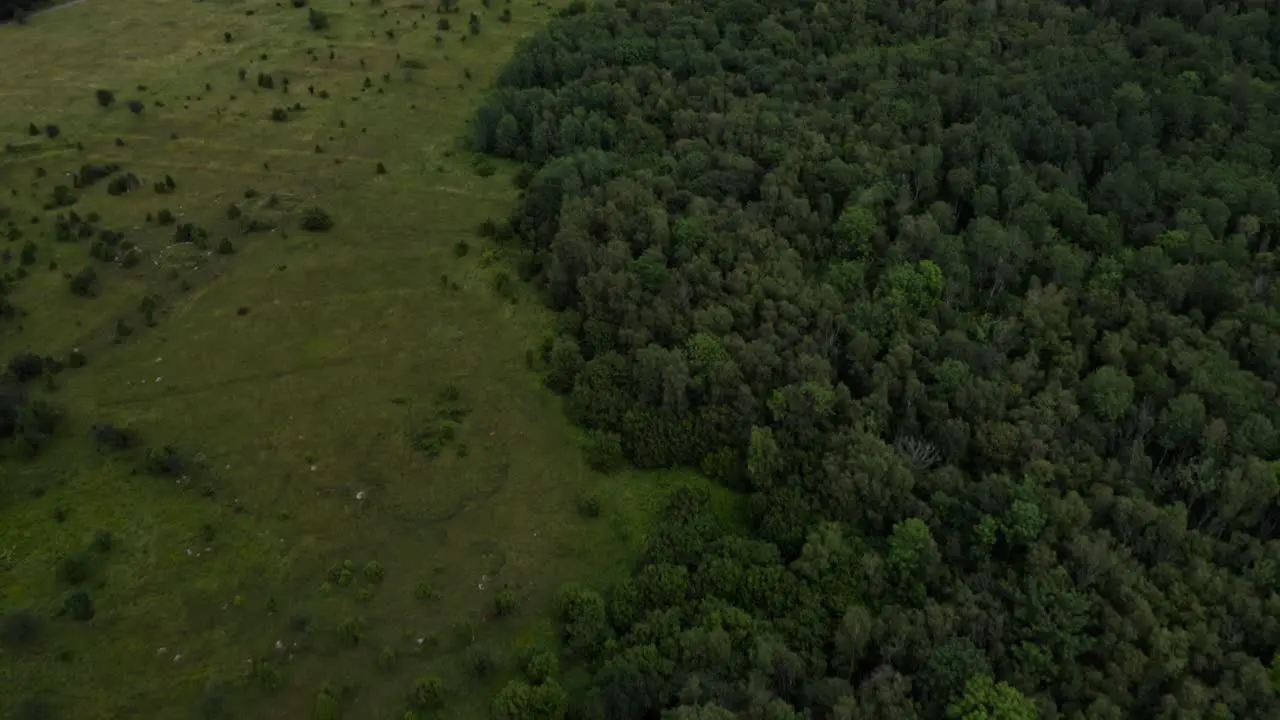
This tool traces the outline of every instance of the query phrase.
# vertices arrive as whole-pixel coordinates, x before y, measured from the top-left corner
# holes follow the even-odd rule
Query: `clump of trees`
[[[747,526],[726,525],[706,497],[678,493],[633,578],[604,592],[576,591],[563,603],[563,643],[591,679],[568,692],[577,717],[773,717],[1268,717],[1280,713],[1274,559],[1280,556],[1280,200],[1272,160],[1280,150],[1276,23],[1257,5],[1024,0],[1010,4],[713,2],[572,7],[518,51],[473,125],[476,148],[530,165],[527,187],[509,224],[530,256],[526,269],[561,318],[542,355],[548,385],[565,395],[569,415],[641,467],[694,466],[745,495]]]

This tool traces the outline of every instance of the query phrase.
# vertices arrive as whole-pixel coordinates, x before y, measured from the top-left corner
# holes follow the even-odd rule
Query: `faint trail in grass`
[[[386,352],[372,352],[344,356],[293,365],[290,369],[245,374],[208,382],[185,384],[175,383],[158,392],[149,392],[99,401],[99,407],[125,407],[138,404],[153,403],[160,399],[188,397],[235,386],[265,381],[276,381],[289,377],[381,358],[387,358]]]

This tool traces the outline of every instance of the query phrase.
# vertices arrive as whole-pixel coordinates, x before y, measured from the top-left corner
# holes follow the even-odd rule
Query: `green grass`
[[[61,717],[190,719],[211,696],[225,696],[226,717],[308,718],[320,689],[350,687],[344,718],[401,717],[409,689],[424,674],[443,677],[451,695],[442,717],[481,717],[521,643],[551,641],[547,604],[562,582],[584,579],[597,585],[625,573],[661,497],[672,484],[703,481],[680,473],[600,477],[587,470],[558,403],[525,366],[525,352],[543,338],[550,320],[529,295],[512,304],[496,297],[477,253],[455,257],[458,240],[484,247],[473,231],[483,219],[503,217],[515,199],[509,166],[482,179],[461,142],[467,119],[516,41],[546,19],[547,11],[520,5],[508,26],[476,2],[464,6],[442,46],[434,42],[436,14],[403,6],[313,2],[333,18],[323,34],[309,30],[306,11],[265,3],[92,0],[0,31],[0,142],[0,200],[40,252],[13,297],[30,315],[0,327],[0,360],[24,349],[58,355],[82,346],[90,365],[63,373],[50,398],[67,409],[70,425],[38,460],[0,459],[0,614],[31,607],[43,618],[41,638],[29,650],[0,650],[0,716],[9,717],[28,696],[46,695]],[[88,259],[88,241],[54,243],[52,213],[40,208],[57,182],[86,163],[114,162],[143,179],[144,187],[124,197],[107,196],[105,181],[82,193],[76,213],[95,213],[146,251],[143,263],[130,271]],[[189,485],[140,473],[141,452],[101,455],[88,439],[94,422],[133,426],[150,446],[173,444],[199,459]],[[86,625],[53,617],[69,589],[54,572],[61,557],[88,547],[98,529],[113,533],[114,549],[95,557],[89,585],[98,614]],[[452,442],[434,459],[413,448],[412,438],[435,420],[441,391],[451,384],[469,409]],[[143,221],[162,207],[236,244],[232,256],[172,246],[173,228]],[[470,622],[478,642],[498,653],[500,673],[484,683],[466,679],[461,631]],[[103,280],[99,298],[74,298],[61,274],[93,263]],[[280,225],[275,232],[242,235],[225,211],[230,204]],[[303,208],[324,207],[337,223],[327,234],[297,228]],[[508,587],[522,600],[513,618],[489,619],[494,594]],[[145,294],[161,298],[156,327],[144,327],[136,308]],[[328,583],[329,570],[348,559],[357,568],[352,586]],[[338,628],[358,616],[364,633],[356,647],[345,646]],[[585,492],[601,498],[601,517],[582,518],[576,503]],[[371,559],[386,567],[385,579],[371,587],[359,571]],[[27,137],[27,123],[60,125],[58,139]],[[271,109],[299,102],[307,108],[282,123],[270,120]],[[471,10],[485,15],[482,34],[461,42]],[[255,659],[279,669],[279,688],[264,687]],[[157,195],[150,186],[168,173],[179,185],[173,194]],[[135,334],[113,343],[116,319],[125,317]],[[115,107],[97,107],[96,88],[115,90]],[[382,648],[398,651],[393,668],[377,667]],[[275,74],[275,91],[256,87],[258,72]],[[395,53],[424,62],[425,69],[402,69]],[[291,617],[310,617],[309,633],[291,631]],[[432,600],[414,597],[423,581],[436,591]],[[135,97],[147,105],[139,116],[123,105]]]

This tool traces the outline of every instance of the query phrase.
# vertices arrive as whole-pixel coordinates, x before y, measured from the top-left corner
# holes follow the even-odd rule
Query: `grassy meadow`
[[[26,350],[59,358],[80,347],[89,362],[31,390],[67,412],[63,428],[37,458],[0,457],[0,615],[28,609],[41,621],[33,643],[0,648],[0,717],[156,718],[320,718],[333,697],[345,718],[403,718],[413,684],[430,675],[443,680],[446,718],[485,717],[489,697],[511,675],[521,646],[554,643],[549,603],[563,582],[586,579],[596,586],[623,573],[665,488],[695,479],[678,474],[598,476],[587,469],[557,402],[526,364],[552,321],[525,290],[506,300],[492,289],[505,260],[475,232],[482,220],[503,218],[516,198],[509,167],[482,168],[464,146],[468,118],[518,39],[546,20],[552,9],[466,0],[458,13],[438,16],[434,5],[313,2],[331,19],[328,29],[312,30],[306,9],[260,1],[88,0],[0,30],[0,208],[0,246],[20,317],[0,321],[0,361]],[[89,429],[97,422],[132,428],[149,448],[173,445],[189,460],[185,479],[162,478],[143,471],[143,448],[111,453],[96,449]],[[137,245],[142,261],[132,268],[88,257],[91,239],[55,240],[56,217],[73,211]],[[76,189],[67,174],[111,162],[142,181],[132,192],[111,196],[107,179]],[[77,587],[90,591],[96,611],[87,623],[58,616],[65,597]],[[95,297],[73,295],[66,276],[91,265],[99,278]],[[315,206],[335,221],[328,232],[304,232],[299,218]],[[69,556],[82,557],[89,577],[73,584],[59,570]],[[208,232],[208,241],[175,243],[175,229],[187,222]],[[69,187],[76,204],[46,210],[58,184]],[[600,500],[599,518],[580,511],[584,496]],[[19,252],[30,239],[35,259],[20,272]],[[473,671],[487,653],[495,662],[487,678]],[[504,618],[494,611],[499,597],[518,606]],[[111,533],[110,548],[90,548],[100,530]],[[97,89],[112,90],[115,102],[100,107]],[[480,34],[468,35],[471,12],[480,16]],[[155,307],[153,324],[145,322],[144,299]],[[435,37],[441,16],[452,26]]]

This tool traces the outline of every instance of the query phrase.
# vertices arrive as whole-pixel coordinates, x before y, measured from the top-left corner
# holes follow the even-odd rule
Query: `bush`
[[[325,232],[329,230],[333,227],[334,223],[331,217],[322,209],[318,207],[312,207],[304,211],[301,222],[302,229],[313,232]]]
[[[161,209],[156,216],[156,220],[158,224],[163,226],[170,225],[176,222],[176,218],[170,210],[166,209]]]
[[[115,101],[114,93],[108,90],[102,89],[95,90],[96,99],[99,106],[105,108],[111,106]]]
[[[383,175],[387,174],[387,170],[385,166],[382,162],[378,162],[376,168],[376,174]]]
[[[514,680],[507,683],[492,700],[490,713],[493,720],[527,720],[533,718],[564,718],[568,710],[568,699],[566,693],[557,683],[553,682],[537,685],[530,685],[518,680]]]
[[[442,32],[450,30],[450,21],[446,18],[440,18],[437,23],[437,29]]]
[[[27,129],[28,135],[35,137],[40,135],[41,131],[37,125],[33,123],[29,123],[28,130]]]
[[[245,214],[240,211],[240,207],[233,203],[227,208],[227,220],[239,220],[240,216]]]
[[[123,195],[141,186],[141,180],[131,172],[126,174],[114,177],[108,182],[107,189],[108,194],[115,196]]]
[[[483,680],[493,675],[497,669],[497,659],[491,650],[483,646],[472,647],[468,652],[468,668],[473,677]]]
[[[69,279],[69,287],[72,293],[78,296],[85,297],[91,297],[97,294],[99,286],[98,279],[96,272],[92,267],[86,267]]]
[[[55,124],[46,125],[44,130],[46,135],[49,139],[53,139],[57,138],[60,134],[60,128]]]
[[[235,251],[233,244],[229,239],[224,237],[219,243],[217,247],[217,251],[219,254],[228,255],[233,254]]]
[[[358,645],[363,636],[363,620],[358,617],[349,617],[342,622],[338,628],[339,636],[347,645],[352,646]]]
[[[337,698],[326,688],[317,693],[313,711],[313,716],[314,720],[340,720],[341,716],[341,707]]]
[[[308,21],[312,30],[317,31],[323,30],[328,28],[330,23],[329,18],[327,14],[317,10],[312,7],[309,11]]]
[[[38,618],[31,610],[19,610],[4,617],[0,624],[0,639],[4,642],[5,646],[14,649],[28,646],[34,643],[38,637],[40,628]]]
[[[80,622],[87,622],[95,616],[94,602],[88,592],[81,590],[73,593],[64,600],[62,613],[74,620]]]
[[[428,676],[417,682],[410,693],[409,702],[412,707],[418,710],[433,710],[442,707],[444,703],[444,684],[440,678],[433,676]]]
[[[579,512],[583,517],[590,518],[594,518],[599,516],[601,511],[601,503],[599,499],[596,495],[588,493],[584,493],[577,496],[576,504]]]
[[[286,110],[280,107],[274,107],[270,113],[270,119],[275,122],[284,122],[288,121],[289,117]]]
[[[518,597],[511,589],[503,589],[496,594],[493,601],[493,606],[495,614],[500,617],[507,617],[515,613],[519,603]]]
[[[385,578],[385,568],[376,561],[370,561],[363,567],[363,574],[366,580],[371,583],[379,583]]]
[[[542,684],[554,677],[559,671],[558,659],[555,653],[549,650],[540,648],[532,648],[524,652],[521,661],[521,669],[526,678],[533,684]]]
[[[71,585],[78,585],[86,581],[90,574],[90,564],[87,556],[82,553],[76,553],[63,559],[59,564],[58,575],[63,581]]]
[[[625,461],[622,446],[621,436],[615,433],[594,430],[589,432],[584,442],[584,454],[589,465],[595,470],[606,473],[614,471],[622,467]]]
[[[94,550],[100,553],[108,553],[114,548],[114,540],[113,535],[110,531],[104,530],[100,530],[95,533],[91,546]]]
[[[179,452],[173,446],[166,446],[160,450],[149,448],[146,453],[144,464],[146,471],[154,475],[165,477],[180,478],[185,474],[185,463]]]
[[[127,102],[127,106],[132,113],[136,115],[141,114],[145,106],[143,102],[139,100],[131,100]]]
[[[469,244],[464,240],[459,240],[454,247],[454,254],[458,257],[465,257],[469,252]]]
[[[73,348],[68,355],[67,366],[71,368],[79,368],[84,367],[87,363],[87,357],[81,349],[77,348]]]
[[[45,364],[43,358],[33,353],[27,352],[21,352],[9,361],[8,368],[9,373],[19,382],[26,382],[36,378],[43,374]]]
[[[100,424],[93,427],[93,438],[99,447],[112,450],[125,450],[136,446],[139,440],[138,436],[131,430],[118,428],[109,424]]]

